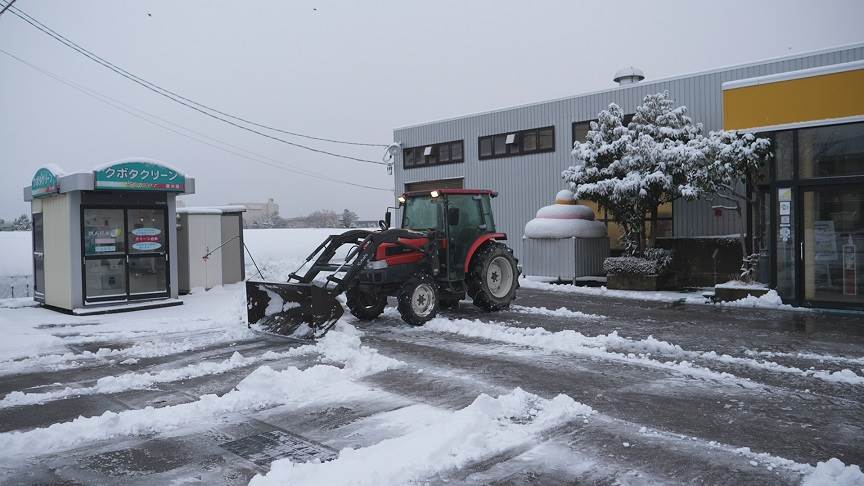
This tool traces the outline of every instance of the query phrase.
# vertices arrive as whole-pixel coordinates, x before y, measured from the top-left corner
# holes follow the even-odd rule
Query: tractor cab
[[[401,228],[421,232],[434,232],[438,237],[448,280],[462,280],[467,269],[466,260],[475,242],[485,235],[493,235],[496,239],[504,236],[497,233],[491,207],[491,198],[498,196],[494,191],[463,189],[442,189],[427,191],[409,192],[399,198],[400,204],[403,208]]]

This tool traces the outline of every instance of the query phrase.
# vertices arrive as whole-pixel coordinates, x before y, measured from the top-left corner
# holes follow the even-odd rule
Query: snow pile
[[[593,210],[585,205],[577,205],[572,192],[566,189],[559,192],[556,196],[556,201],[554,205],[546,206],[537,211],[536,217],[528,222],[525,227],[524,234],[526,238],[537,238],[542,239],[547,238],[556,239],[577,237],[582,238],[601,238],[607,236],[605,223],[595,221]]]
[[[719,302],[718,305],[733,307],[754,308],[792,308],[792,306],[783,303],[781,298],[775,290],[771,289],[766,293],[758,297],[752,295],[748,295],[744,298],[728,302]]]
[[[288,459],[281,459],[271,464],[270,472],[253,478],[249,486],[344,484],[361,485],[406,484],[417,482],[434,475],[461,468],[533,441],[537,436],[550,429],[595,413],[592,409],[565,395],[559,395],[549,401],[518,388],[510,393],[495,398],[482,394],[471,405],[451,413],[441,419],[399,437],[382,441],[374,445],[356,450],[348,448],[342,450],[338,458],[330,462],[293,463]]]
[[[583,319],[604,319],[605,316],[594,314],[585,313],[577,311],[573,311],[563,307],[556,309],[549,309],[545,307],[529,307],[513,304],[515,305],[511,305],[510,310],[519,313],[537,315],[543,315],[553,317],[557,317]]]
[[[358,333],[349,325],[340,322],[339,329],[334,330],[311,347],[327,360],[343,363],[343,367],[321,364],[302,370],[293,366],[278,372],[267,366],[259,367],[239,383],[234,390],[221,396],[211,394],[200,397],[197,401],[158,408],[148,407],[141,409],[123,411],[118,413],[109,411],[94,417],[80,417],[70,422],[60,423],[23,432],[14,431],[0,434],[0,449],[7,456],[54,452],[68,449],[87,442],[131,435],[140,435],[164,432],[195,424],[212,425],[214,420],[228,420],[227,415],[286,405],[296,407],[317,403],[335,402],[367,396],[376,392],[368,386],[357,383],[357,379],[366,375],[399,366],[401,362],[378,354],[376,350],[361,345]]]
[[[732,381],[747,386],[753,386],[750,381],[725,372],[718,372],[688,361],[662,361],[650,358],[652,353],[663,353],[672,354],[683,351],[680,347],[651,337],[644,340],[632,340],[618,336],[616,330],[609,334],[590,337],[572,330],[552,332],[542,328],[517,328],[494,322],[486,322],[477,320],[436,318],[427,322],[422,329],[474,338],[478,338],[541,349],[552,352],[561,352],[669,370],[689,376],[724,381]],[[633,351],[627,353],[608,351],[607,347],[626,347]]]
[[[836,458],[832,458],[825,462],[818,462],[813,472],[803,480],[802,486],[864,486],[864,475],[859,466],[855,465],[846,466],[843,462]]]
[[[0,314],[0,331],[4,337],[0,341],[0,370],[6,371],[4,363],[17,359],[32,356],[35,350],[56,351],[64,349],[63,340],[53,335],[48,330],[34,329],[21,322],[14,319],[10,309],[9,313]]]
[[[745,289],[760,289],[767,288],[767,284],[759,282],[745,282],[738,280],[731,280],[724,283],[715,285],[715,287],[722,288]]]
[[[162,370],[157,372],[127,373],[115,376],[106,376],[98,379],[94,385],[87,387],[71,387],[40,393],[30,393],[15,391],[8,393],[0,402],[0,409],[15,406],[39,404],[51,401],[86,395],[118,393],[122,391],[148,389],[160,383],[167,383],[210,375],[220,374],[266,361],[273,361],[316,352],[316,346],[303,346],[284,352],[269,351],[259,356],[247,357],[236,351],[231,357],[219,362],[205,362],[193,364],[178,368]],[[129,357],[123,364],[134,364],[138,360]]]
[[[576,294],[600,296],[636,300],[666,302],[670,303],[675,302],[690,304],[704,304],[728,306],[785,310],[800,312],[811,312],[811,309],[791,306],[784,304],[774,290],[758,298],[752,296],[737,301],[712,304],[708,299],[701,295],[690,292],[662,291],[642,291],[609,289],[604,286],[598,287],[587,287],[565,284],[553,284],[540,280],[536,277],[529,278],[522,276],[520,280],[520,286],[524,288]]]

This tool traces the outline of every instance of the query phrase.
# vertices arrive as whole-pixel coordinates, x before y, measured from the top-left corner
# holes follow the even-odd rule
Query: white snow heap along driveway
[[[336,402],[377,393],[371,387],[356,382],[360,377],[403,365],[400,361],[379,355],[376,350],[361,345],[358,331],[348,324],[340,323],[337,327],[312,346],[325,360],[343,364],[341,368],[333,365],[319,364],[303,370],[292,366],[280,372],[265,366],[258,368],[237,384],[235,389],[221,396],[211,394],[200,397],[197,401],[159,408],[148,407],[141,409],[116,412],[106,411],[102,415],[77,419],[27,431],[0,433],[0,450],[8,458],[32,455],[35,450],[42,454],[66,450],[88,442],[126,436],[165,432],[196,424],[212,425],[213,421],[235,413],[247,412],[285,405],[297,407],[322,402]]]
[[[253,477],[250,486],[282,485],[286,484],[299,485],[364,485],[407,484],[462,467],[526,443],[533,443],[538,435],[550,429],[592,414],[593,410],[565,395],[559,395],[551,399],[544,399],[517,388],[511,393],[494,398],[483,393],[469,406],[446,415],[404,435],[360,449],[343,448],[338,458],[330,462],[292,463],[289,458],[272,462],[270,473]]]
[[[731,356],[710,351],[691,351],[651,336],[639,340],[622,337],[615,330],[607,335],[587,336],[572,330],[552,332],[541,327],[531,328],[513,327],[500,323],[476,320],[436,318],[426,323],[423,329],[532,347],[554,352],[572,353],[640,364],[657,368],[669,369],[685,375],[720,380],[734,380],[746,386],[750,385],[749,381],[728,373],[715,371],[688,361],[698,359],[731,364],[778,373],[794,374],[830,382],[864,386],[864,377],[848,369],[833,372],[824,370],[810,369],[806,370],[782,365],[771,361]],[[672,357],[680,361],[661,360],[651,354]],[[550,315],[561,315],[561,310],[547,310]],[[609,351],[609,347],[621,351]]]

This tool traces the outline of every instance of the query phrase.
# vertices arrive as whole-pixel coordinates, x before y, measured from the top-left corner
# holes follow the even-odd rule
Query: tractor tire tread
[[[516,291],[520,287],[519,280],[520,275],[518,261],[515,257],[511,248],[501,243],[492,242],[481,247],[472,259],[466,281],[467,293],[472,297],[474,305],[488,312],[494,312],[507,309],[516,297]],[[486,265],[498,256],[503,256],[511,261],[514,271],[514,283],[511,291],[504,298],[496,298],[489,290],[485,283],[485,277]]]

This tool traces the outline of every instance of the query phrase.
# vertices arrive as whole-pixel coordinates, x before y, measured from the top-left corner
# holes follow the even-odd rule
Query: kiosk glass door
[[[125,300],[127,296],[125,258],[125,235],[124,210],[120,209],[85,209],[83,221],[84,225],[83,236],[85,295],[87,301],[114,301]]]
[[[131,297],[143,297],[167,293],[167,254],[165,246],[165,211],[161,209],[127,209],[127,216],[128,233],[127,238],[128,248],[129,292]]]
[[[118,302],[139,299],[164,297],[168,295],[168,256],[165,230],[166,212],[165,208],[132,208],[126,209],[104,208],[83,208],[83,249],[85,301],[89,303],[106,302]]]

